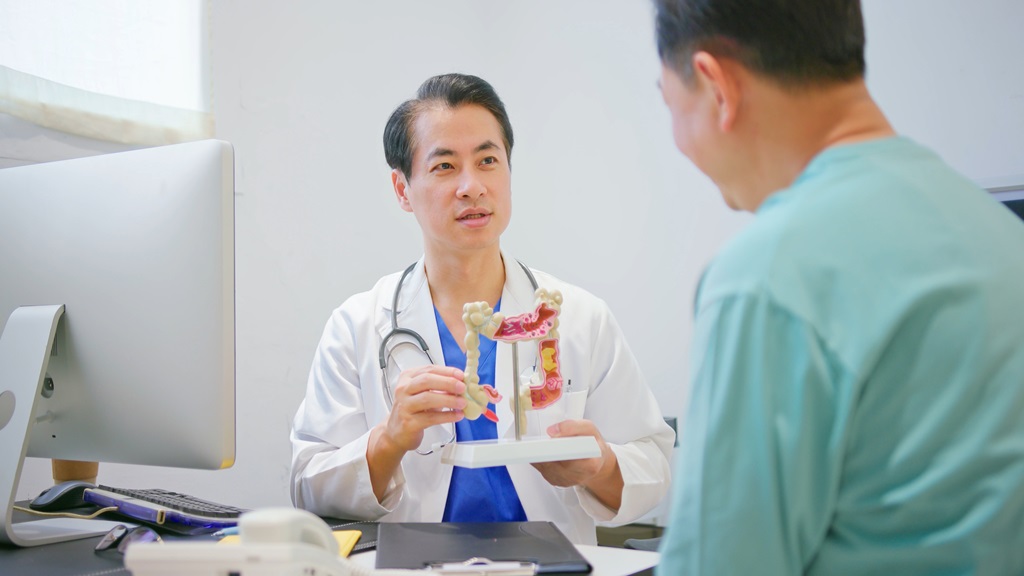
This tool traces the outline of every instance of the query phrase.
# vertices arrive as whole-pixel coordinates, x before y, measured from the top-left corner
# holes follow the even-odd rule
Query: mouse
[[[45,490],[29,503],[29,507],[34,510],[45,512],[59,511],[86,505],[84,498],[86,488],[96,488],[95,484],[81,480],[72,480],[59,483]]]

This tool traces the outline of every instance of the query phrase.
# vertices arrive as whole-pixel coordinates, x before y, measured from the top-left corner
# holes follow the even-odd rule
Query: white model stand
[[[442,463],[469,468],[479,468],[515,464],[570,460],[600,456],[601,452],[596,440],[593,436],[579,436],[562,438],[526,438],[517,440],[505,439],[459,442],[446,445],[441,452]]]
[[[43,390],[43,383],[51,352],[58,322],[64,310],[63,305],[47,306],[23,306],[13,311],[0,337],[0,503],[3,515],[3,528],[0,532],[0,542],[26,547],[90,537],[106,533],[117,523],[107,521],[58,518],[12,523],[13,508],[32,425],[35,421],[35,405]]]
[[[523,438],[520,417],[520,394],[518,348],[518,343],[512,342],[512,359],[514,406],[513,415],[514,421],[515,439],[482,440],[450,443],[441,450],[441,463],[468,468],[481,468],[514,464],[558,461],[597,457],[602,455],[595,436],[583,436],[556,438],[543,437]]]

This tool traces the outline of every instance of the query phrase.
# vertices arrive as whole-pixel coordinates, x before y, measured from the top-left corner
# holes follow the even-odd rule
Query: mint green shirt
[[[766,199],[754,220],[709,266],[698,290],[692,359],[692,398],[680,443],[669,525],[662,540],[659,575],[918,574],[1024,574],[1024,224],[982,190],[946,166],[936,155],[902,136],[825,149],[792,185]]]

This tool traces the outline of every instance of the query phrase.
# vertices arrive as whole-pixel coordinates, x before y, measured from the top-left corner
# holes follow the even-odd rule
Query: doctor
[[[528,269],[500,249],[500,238],[511,218],[511,127],[501,100],[487,82],[474,76],[450,74],[427,79],[416,96],[395,109],[385,128],[384,144],[398,206],[414,215],[423,232],[424,254],[410,269],[381,278],[370,291],[351,296],[330,316],[313,360],[306,395],[295,416],[292,434],[291,494],[294,504],[323,516],[386,521],[552,521],[575,543],[596,544],[596,524],[617,525],[636,520],[659,503],[670,484],[668,457],[674,439],[609,308],[594,295],[543,272]],[[600,458],[470,469],[442,465],[436,446],[451,440],[454,426],[459,440],[513,437],[511,349],[481,337],[480,383],[493,383],[505,399],[492,406],[499,421],[463,419],[464,303],[482,301],[509,316],[534,310],[534,284],[563,294],[559,326],[562,376],[571,386],[548,412],[565,416],[546,430],[551,437],[593,435],[601,448]],[[520,368],[537,365],[533,346],[520,346]]]

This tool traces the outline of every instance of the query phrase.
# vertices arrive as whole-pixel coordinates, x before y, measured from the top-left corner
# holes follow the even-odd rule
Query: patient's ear
[[[740,85],[736,68],[738,64],[728,60],[718,58],[707,52],[699,51],[693,55],[692,65],[695,73],[711,92],[715,103],[716,123],[723,132],[727,132],[732,129],[736,121],[736,115],[739,108],[741,95]]]
[[[402,209],[408,212],[412,212],[413,211],[407,195],[408,182],[404,174],[398,169],[393,169],[391,174],[393,186],[399,205]]]

